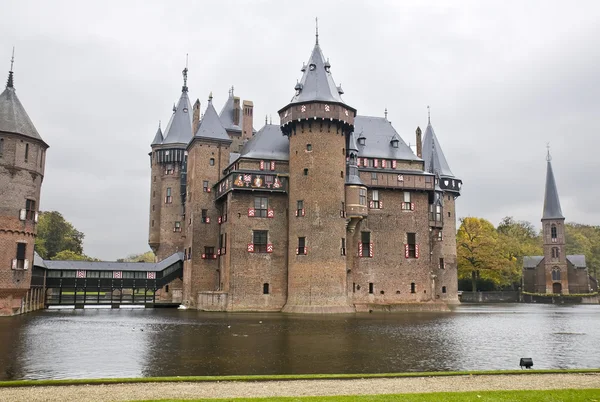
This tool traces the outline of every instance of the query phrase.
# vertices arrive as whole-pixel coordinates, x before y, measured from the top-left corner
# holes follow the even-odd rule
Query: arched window
[[[554,267],[552,270],[552,280],[555,281],[560,281],[560,270],[558,267]]]
[[[556,242],[557,236],[557,230],[556,225],[553,224],[551,227],[551,234],[552,242]]]
[[[558,259],[560,256],[560,252],[558,247],[553,247],[552,250],[552,258],[554,259]]]
[[[266,295],[270,293],[269,284],[270,283],[264,283],[263,286],[263,294],[265,294]]]

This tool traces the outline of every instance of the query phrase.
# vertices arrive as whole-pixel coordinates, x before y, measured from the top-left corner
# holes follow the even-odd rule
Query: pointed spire
[[[202,138],[216,140],[231,143],[231,141],[212,103],[212,92],[211,92],[208,104],[195,136],[197,138]]]
[[[208,102],[211,103],[212,103],[213,96],[212,91],[211,91],[208,98]]]
[[[318,38],[319,40],[318,25],[318,17],[315,17],[316,29],[316,40],[315,44],[318,46],[319,45],[319,41]]]
[[[425,162],[425,168],[431,173],[446,177],[454,177],[454,175],[450,169],[450,168],[436,136],[430,121],[428,121],[428,125],[424,134],[422,142],[423,146],[422,151],[422,157]]]
[[[13,68],[14,62],[14,45],[13,47],[11,61],[11,66],[9,72],[8,80],[7,81],[6,88],[13,88],[14,90]]]
[[[428,112],[428,124],[432,124],[430,122],[430,107],[429,105],[427,106]]]
[[[386,106],[384,113],[385,118],[387,121],[388,117],[388,110]]]
[[[564,219],[561,208],[556,184],[551,163],[551,157],[548,144],[547,163],[547,168],[545,192],[543,213],[542,220],[547,219]]]
[[[164,140],[163,135],[161,128],[161,121],[159,120],[158,130],[157,131],[153,140],[151,144],[151,146],[158,145],[162,144],[163,140]]]
[[[187,82],[188,64],[188,54],[186,54],[186,65],[183,71],[182,70],[183,77],[183,81],[182,92],[188,92]]]

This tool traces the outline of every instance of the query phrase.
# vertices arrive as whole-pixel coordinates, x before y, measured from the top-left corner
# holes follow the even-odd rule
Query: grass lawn
[[[566,389],[568,390],[518,391],[488,391],[411,394],[374,395],[362,396],[335,396],[313,397],[287,397],[208,399],[199,399],[195,401],[212,402],[222,402],[226,401],[239,402],[245,401],[252,402],[325,402],[392,402],[396,401],[409,402],[469,402],[473,401],[482,402],[512,402],[516,401],[531,402],[600,402],[600,389],[592,389],[576,390]],[[158,401],[184,401],[167,399]]]

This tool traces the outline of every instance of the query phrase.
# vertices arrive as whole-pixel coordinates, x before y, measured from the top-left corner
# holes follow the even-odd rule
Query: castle
[[[253,103],[234,96],[233,87],[220,113],[216,111],[211,95],[202,116],[200,100],[190,105],[186,67],[181,96],[163,133],[160,126],[151,144],[151,183],[149,229],[149,244],[159,261],[183,251],[183,280],[161,290],[161,297],[181,298],[182,304],[190,308],[218,311],[280,311],[298,313],[340,313],[374,310],[436,309],[457,302],[456,222],[455,203],[463,183],[451,171],[429,120],[423,138],[419,127],[416,131],[416,155],[385,117],[362,116],[342,99],[343,89],[334,82],[331,63],[323,56],[317,33],[315,45],[290,102],[279,109],[280,125],[266,123],[257,133],[253,127]]]

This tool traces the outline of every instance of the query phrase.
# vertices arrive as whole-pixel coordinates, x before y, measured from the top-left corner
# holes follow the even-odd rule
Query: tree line
[[[524,256],[535,256],[543,255],[543,242],[541,231],[536,230],[533,224],[527,221],[517,221],[512,217],[504,217],[496,228],[489,220],[475,217],[460,218],[460,225],[457,235],[457,247],[459,290],[467,291],[478,290],[489,290],[516,289],[521,286],[522,269]],[[588,270],[596,278],[596,269],[600,267],[600,226],[594,226],[576,223],[565,223],[566,254],[570,255],[575,254],[585,254]]]

